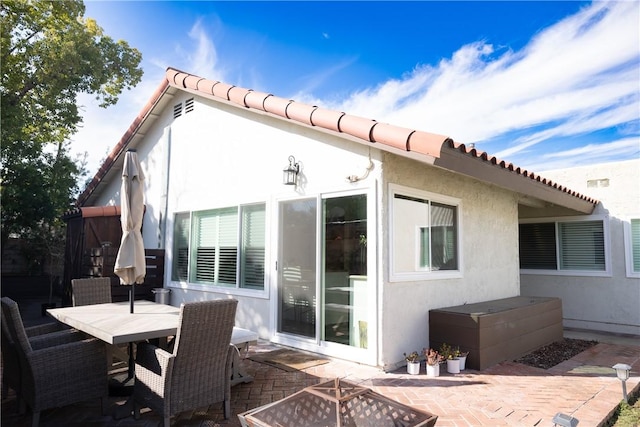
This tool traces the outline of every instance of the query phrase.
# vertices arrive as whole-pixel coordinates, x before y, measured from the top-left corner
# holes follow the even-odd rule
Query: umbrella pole
[[[133,379],[135,374],[135,363],[133,349],[133,344],[131,341],[129,344],[129,357],[128,376],[127,380]],[[130,313],[134,313],[135,286],[135,282],[130,285],[129,293],[130,307]]]
[[[135,294],[134,290],[135,286],[135,282],[130,285],[129,293],[130,307],[130,313],[134,313],[134,304]]]

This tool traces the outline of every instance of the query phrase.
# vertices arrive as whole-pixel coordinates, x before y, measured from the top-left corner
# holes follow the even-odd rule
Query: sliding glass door
[[[368,214],[371,210],[366,193],[341,195],[324,195],[320,197],[281,201],[278,206],[279,214],[278,260],[277,271],[277,331],[287,343],[303,340],[308,345],[316,345],[330,353],[345,357],[355,351],[360,355],[371,348],[376,317],[375,306],[375,281],[369,278],[369,241]]]
[[[321,331],[323,341],[337,343],[360,348],[367,348],[369,323],[368,314],[367,247],[367,199],[365,194],[328,198],[323,199],[322,303],[322,313],[323,327]]]
[[[316,248],[317,208],[317,200],[315,198],[284,201],[279,203],[280,234],[279,239],[278,280],[278,314],[277,331],[309,338],[316,338],[316,290],[317,252]]]

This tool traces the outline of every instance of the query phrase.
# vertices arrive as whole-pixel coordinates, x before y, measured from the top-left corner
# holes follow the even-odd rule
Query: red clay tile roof
[[[68,219],[74,217],[84,217],[82,218],[96,217],[121,216],[121,206],[92,206],[90,207],[82,207],[73,209],[68,211],[63,214],[63,219]]]
[[[454,142],[450,137],[405,128],[339,112],[284,99],[273,95],[202,78],[173,68],[168,68],[163,81],[105,161],[96,175],[78,199],[77,204],[82,207],[120,156],[127,148],[139,128],[170,87],[175,88],[220,101],[225,101],[238,106],[261,111],[304,125],[322,128],[324,130],[351,136],[357,141],[366,144],[379,144],[377,148],[398,153],[412,154],[412,158],[430,163],[489,182],[508,181],[513,179],[513,175],[508,176],[496,175],[499,170],[544,185],[546,189],[538,190],[539,194],[548,195],[548,190],[556,190],[560,194],[542,199],[553,202],[567,195],[579,199],[580,210],[588,214],[597,204],[596,200],[580,194],[532,172],[528,171],[464,144]],[[465,161],[473,159],[481,161],[460,167],[461,154]],[[521,183],[509,188],[528,194],[522,189],[528,185]],[[483,164],[494,167],[495,171],[481,171]],[[433,163],[431,159],[441,160],[441,164]]]

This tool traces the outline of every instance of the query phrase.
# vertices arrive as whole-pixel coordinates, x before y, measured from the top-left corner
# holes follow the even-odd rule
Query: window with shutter
[[[265,203],[227,208],[176,214],[174,226],[174,253],[172,275],[172,280],[187,281],[198,284],[263,290],[265,283]]]
[[[242,231],[241,254],[240,283],[240,287],[254,289],[262,289],[264,286],[265,262],[265,235],[266,231],[265,216],[265,204],[246,206],[242,208]]]
[[[187,281],[188,277],[189,247],[190,215],[189,213],[179,213],[175,215],[173,242],[173,257],[172,280],[179,281]]]
[[[633,218],[624,223],[625,256],[626,260],[626,276],[632,278],[640,278],[640,218]]]
[[[635,273],[640,273],[640,219],[632,219],[630,222],[631,226],[632,258],[632,271]]]
[[[528,273],[533,273],[537,270],[566,272],[606,272],[608,264],[606,254],[606,233],[604,220],[581,220],[523,223],[519,224],[519,244],[520,268]]]

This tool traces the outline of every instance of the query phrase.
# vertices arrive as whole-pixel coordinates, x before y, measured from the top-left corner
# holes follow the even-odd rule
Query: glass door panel
[[[368,301],[367,270],[367,199],[365,194],[332,198],[323,200],[323,225],[324,229],[323,262],[322,311],[323,327],[321,331],[323,340],[360,348],[368,348],[367,332],[369,328],[367,310]]]
[[[280,232],[279,241],[278,290],[278,332],[298,335],[315,339],[316,333],[316,269],[317,259],[316,252],[317,202],[315,198],[280,202],[279,207]]]

